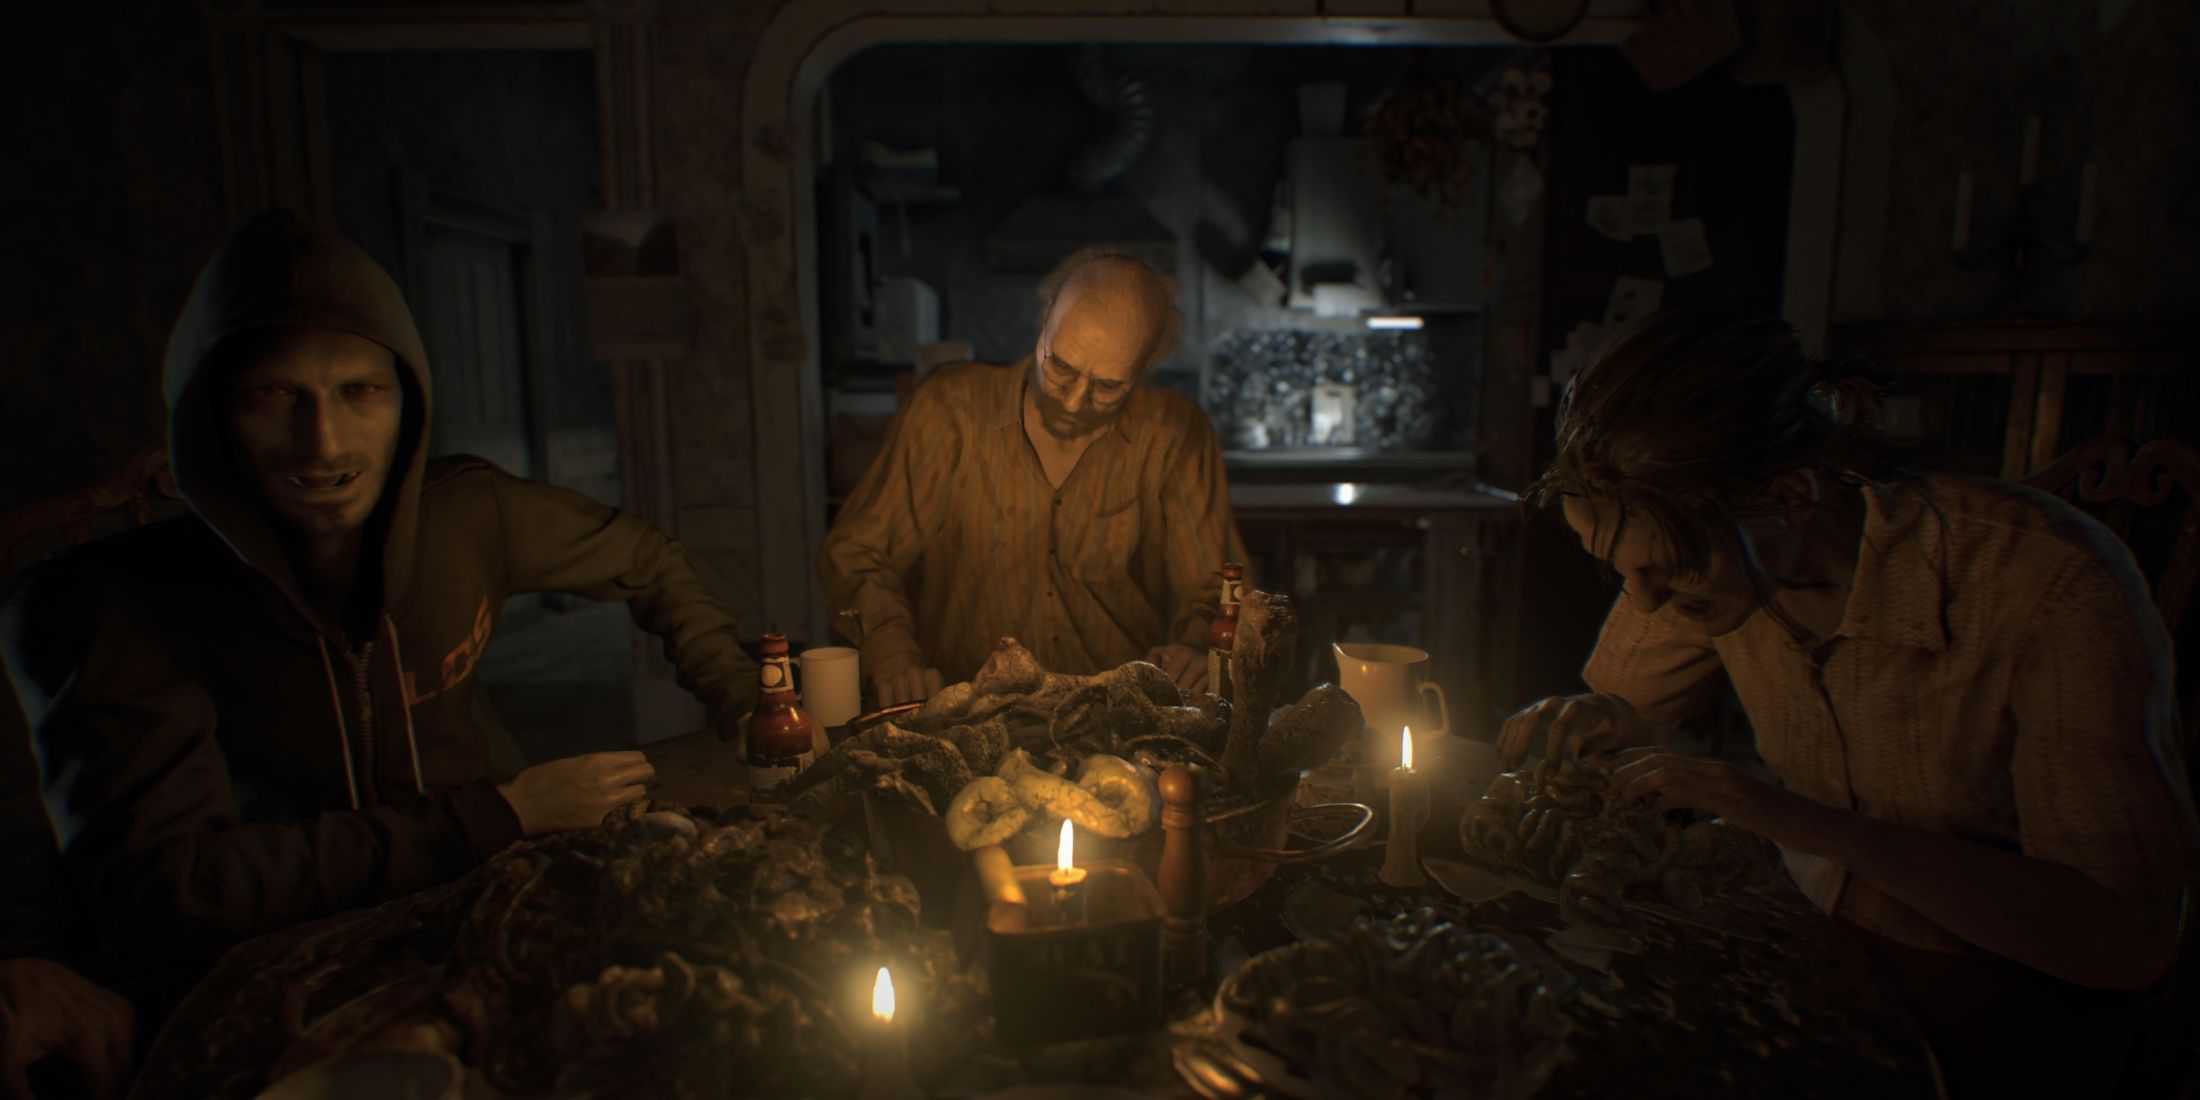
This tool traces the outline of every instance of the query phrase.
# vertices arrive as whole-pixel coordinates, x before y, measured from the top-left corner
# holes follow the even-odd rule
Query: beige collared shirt
[[[2137,902],[2172,900],[2184,885],[2195,822],[2178,738],[2171,648],[2162,621],[2127,550],[2105,529],[2060,500],[2003,482],[1933,476],[1915,485],[1870,487],[1859,563],[1840,628],[1814,655],[1762,613],[1727,635],[1710,638],[1675,614],[1644,614],[1624,597],[1613,606],[1583,676],[1593,690],[1619,695],[1656,720],[1684,720],[1726,670],[1756,732],[1758,752],[1787,787],[1818,802],[2067,865]],[[1861,926],[1914,946],[1953,952],[1977,950],[1865,880],[1821,861],[1823,875],[1797,875],[1815,901]]]
[[[1179,394],[1142,385],[1133,389],[1122,412],[1088,449],[1059,489],[1050,485],[1021,425],[1024,386],[1031,373],[1028,359],[1012,366],[966,364],[942,369],[922,384],[896,419],[883,449],[845,503],[824,543],[819,567],[838,628],[861,646],[866,675],[889,675],[922,660],[951,682],[972,676],[1001,635],[1016,635],[1049,670],[1088,674],[1145,656],[1153,648],[1173,641],[1203,647],[1222,563],[1246,559],[1230,508],[1222,456],[1206,415]]]

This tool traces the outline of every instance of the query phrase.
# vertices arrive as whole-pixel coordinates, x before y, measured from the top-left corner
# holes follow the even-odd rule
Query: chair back
[[[2157,439],[2136,446],[2128,439],[2109,435],[2077,448],[2025,480],[2027,484],[2063,498],[2105,523],[2131,550],[2148,579],[2154,600],[2181,658],[2180,666],[2192,663],[2187,655],[2200,651],[2187,618],[2200,568],[2200,450],[2173,439]],[[2193,1057],[2193,1007],[2199,1002],[2200,922],[2195,921],[2195,886],[2188,885],[2181,924],[2179,960],[2174,976],[2158,996],[2157,1014],[2183,1023],[2150,1029],[2119,1096],[2187,1096],[2200,1082],[2200,1062]],[[2200,680],[2193,669],[2180,667],[2180,698],[2188,781],[2200,796]]]
[[[0,607],[6,604],[24,571],[41,561],[85,543],[183,511],[185,507],[170,473],[165,449],[141,453],[112,475],[93,485],[0,514]],[[51,901],[63,887],[54,839],[41,796],[36,763],[31,751],[29,723],[8,675],[0,671],[0,850],[9,853],[17,868],[0,883],[0,910],[12,920],[37,921],[42,932],[53,922],[68,919]]]
[[[130,527],[140,526],[185,510],[164,448],[142,452],[113,474],[88,487],[33,503],[0,515],[0,584],[44,558]]]
[[[2200,573],[2200,451],[2173,439],[2158,439],[2135,446],[2128,440],[2113,436],[2101,438],[2070,452],[2026,480],[2026,484],[2061,497],[2098,518],[2129,546],[2149,581],[2154,600],[2172,637],[2181,635]]]

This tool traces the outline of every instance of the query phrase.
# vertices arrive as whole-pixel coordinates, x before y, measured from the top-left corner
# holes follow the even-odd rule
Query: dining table
[[[1247,896],[1205,918],[1209,968],[1202,978],[1170,989],[1160,1028],[1019,1048],[988,1039],[927,1084],[927,1095],[944,1100],[1093,1100],[1129,1096],[1173,1098],[1291,1096],[1294,1092],[1247,1080],[1238,1091],[1194,1088],[1179,1066],[1186,1052],[1216,1039],[1215,987],[1251,957],[1304,940],[1338,935],[1360,922],[1417,914],[1502,938],[1558,992],[1571,1026],[1563,1058],[1536,1096],[1544,1100],[1623,1096],[1638,1098],[1870,1097],[1930,1100],[1939,1094],[1933,1062],[1913,1023],[1843,926],[1818,911],[1784,877],[1710,897],[1693,913],[1652,902],[1630,902],[1626,930],[1569,925],[1547,886],[1471,862],[1459,849],[1454,821],[1433,820],[1421,836],[1426,884],[1399,889],[1381,881],[1382,842],[1376,839],[1321,861],[1283,865]],[[721,750],[707,739],[651,746],[666,781],[657,793],[699,802],[739,801],[749,796],[717,763]],[[326,921],[252,941],[229,952],[203,981],[195,1001],[218,1004],[329,927]],[[146,1069],[189,1063],[212,1020],[187,1009],[161,1032]],[[138,1095],[164,1095],[151,1078],[140,1081]]]

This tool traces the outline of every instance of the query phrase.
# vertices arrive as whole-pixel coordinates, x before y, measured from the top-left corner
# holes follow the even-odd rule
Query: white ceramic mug
[[[860,714],[860,668],[859,651],[849,647],[830,646],[806,649],[799,655],[800,695],[804,709],[821,729],[842,726]]]

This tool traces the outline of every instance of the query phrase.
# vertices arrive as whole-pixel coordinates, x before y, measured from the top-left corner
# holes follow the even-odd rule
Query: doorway
[[[598,369],[580,323],[582,295],[581,223],[602,206],[595,67],[591,54],[577,49],[359,50],[319,53],[331,218],[400,282],[426,346],[432,379],[430,455],[478,455],[508,474],[578,490],[611,505],[619,504],[615,406],[608,372]],[[516,756],[530,762],[632,744],[633,655],[626,606],[529,595],[507,600],[477,674]]]

